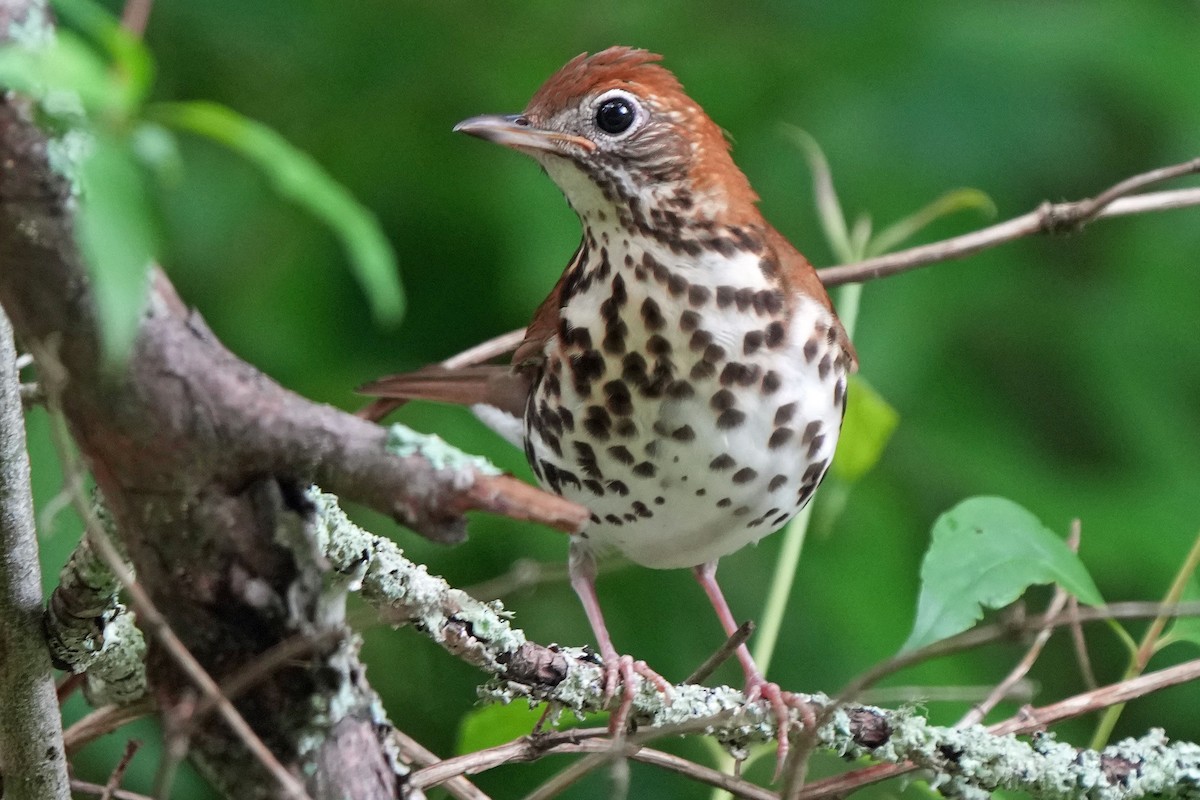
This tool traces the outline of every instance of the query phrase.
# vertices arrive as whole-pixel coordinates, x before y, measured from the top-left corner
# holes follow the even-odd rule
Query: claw
[[[617,694],[617,684],[619,680],[621,691],[621,701],[610,717],[608,728],[610,736],[616,737],[626,730],[633,703],[638,690],[635,675],[651,683],[666,696],[666,702],[671,703],[673,693],[671,684],[641,660],[636,661],[628,654],[605,660],[604,669],[604,698],[606,706],[612,703]]]

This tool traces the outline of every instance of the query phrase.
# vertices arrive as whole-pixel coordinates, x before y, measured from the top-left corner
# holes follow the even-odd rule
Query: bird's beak
[[[470,118],[458,123],[453,129],[482,139],[519,150],[562,154],[564,145],[581,148],[585,152],[593,152],[597,146],[591,141],[582,137],[537,127],[524,115],[484,115]]]

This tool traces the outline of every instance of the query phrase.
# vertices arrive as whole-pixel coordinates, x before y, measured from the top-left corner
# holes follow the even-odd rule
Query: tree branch
[[[41,626],[43,600],[23,412],[16,363],[17,355],[9,319],[0,309],[0,677],[0,760],[4,797],[14,800],[68,800],[70,793],[60,717],[49,652]]]
[[[1131,193],[1164,181],[1200,172],[1200,157],[1180,164],[1154,170],[1123,180],[1093,198],[1070,203],[1044,203],[1032,212],[983,229],[942,241],[912,248],[852,264],[823,268],[818,272],[826,287],[882,278],[943,261],[961,258],[1034,234],[1074,232],[1097,218],[1154,212],[1200,205],[1200,188],[1179,190],[1127,197]]]

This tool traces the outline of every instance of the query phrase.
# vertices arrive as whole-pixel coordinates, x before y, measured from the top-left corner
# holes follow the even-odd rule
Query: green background
[[[819,266],[833,260],[815,220],[808,168],[781,126],[802,126],[824,147],[846,210],[886,225],[950,189],[969,185],[988,192],[1005,218],[1045,201],[1084,198],[1131,174],[1200,155],[1200,4],[1178,0],[975,2],[530,2],[519,4],[387,1],[159,0],[146,37],[158,60],[157,98],[215,100],[268,124],[315,158],[378,216],[400,257],[410,310],[398,330],[376,328],[335,240],[304,213],[277,201],[255,171],[215,145],[185,139],[183,173],[163,193],[167,272],[231,349],[285,385],[316,399],[353,409],[353,387],[380,374],[418,367],[526,322],[578,243],[579,226],[550,180],[519,155],[450,133],[454,122],[477,113],[519,111],[540,82],[571,56],[619,43],[654,49],[734,141],[734,156],[760,193],[764,214]],[[1074,236],[1032,239],[866,286],[856,338],[863,374],[900,412],[900,425],[880,464],[852,492],[836,520],[817,496],[817,527],[808,544],[770,677],[789,689],[834,692],[854,675],[894,653],[912,628],[920,559],[936,516],[971,494],[999,494],[1019,502],[1061,533],[1077,515],[1083,522],[1082,555],[1108,600],[1158,598],[1200,527],[1200,209],[1101,222]],[[615,644],[679,680],[721,643],[720,628],[688,572],[630,568],[605,572],[599,586]],[[366,630],[369,675],[397,725],[438,754],[449,755],[482,676],[409,630]],[[477,515],[467,544],[447,550],[377,517],[360,516],[458,587],[483,582],[528,558],[561,569],[566,539],[553,531]],[[565,580],[555,579],[504,598],[529,636],[539,642],[590,643],[592,634]],[[522,457],[460,410],[414,405],[398,417],[528,477]],[[1200,688],[1175,688],[1131,705],[1117,729],[1119,737],[1162,725],[1172,737],[1200,740]],[[1024,651],[1014,643],[910,670],[890,684],[974,686],[996,683]],[[759,616],[781,537],[722,561],[722,582],[738,618]],[[1066,638],[1056,637],[1033,674],[1042,704],[1082,690]],[[518,797],[566,762],[561,759],[479,775],[479,786],[499,798]],[[632,797],[701,797],[708,791],[634,764]],[[31,416],[37,491],[43,507],[62,485],[46,444],[44,417]],[[1102,682],[1118,678],[1126,659],[1114,635],[1100,626],[1088,629],[1094,664]],[[43,522],[48,584],[79,532],[65,514]],[[86,751],[80,774],[102,782],[124,742],[121,733]],[[149,747],[135,758],[126,787],[146,790],[158,755]],[[924,232],[927,241],[983,225],[979,215],[961,214]],[[572,799],[609,796],[603,773],[567,792]],[[936,722],[953,723],[965,706],[924,703]],[[1084,745],[1095,720],[1061,726],[1060,735]],[[211,797],[198,779],[179,783],[177,797]],[[703,761],[710,754],[698,743],[663,745]],[[1156,659],[1155,667],[1196,655],[1180,645]],[[920,794],[893,784],[874,795]],[[817,774],[840,768],[832,759],[818,759]],[[733,664],[718,677],[741,680]]]

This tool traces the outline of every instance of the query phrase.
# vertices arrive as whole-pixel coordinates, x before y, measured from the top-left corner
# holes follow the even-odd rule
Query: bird
[[[559,188],[582,224],[582,240],[557,283],[537,309],[509,364],[426,368],[373,381],[359,391],[394,400],[431,400],[469,406],[481,420],[523,450],[540,485],[591,510],[589,523],[569,544],[569,574],[597,640],[604,669],[605,699],[613,701],[620,682],[624,695],[610,722],[623,727],[633,699],[635,673],[668,691],[670,684],[641,661],[617,654],[607,630],[595,589],[596,557],[613,550],[644,568],[691,568],[729,637],[738,627],[716,579],[718,560],[781,528],[810,500],[833,458],[846,406],[848,376],[858,368],[855,351],[813,266],[762,215],[749,181],[732,160],[728,139],[653,52],[616,45],[571,59],[538,89],[521,114],[471,117],[453,129],[533,157]],[[767,681],[744,644],[737,649],[749,700],[768,702],[779,724],[780,764],[786,752],[789,694]]]

